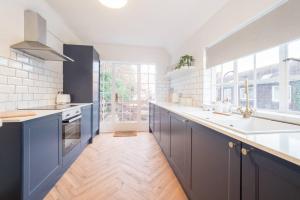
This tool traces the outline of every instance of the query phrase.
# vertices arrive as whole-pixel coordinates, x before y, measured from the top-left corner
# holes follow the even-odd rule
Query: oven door
[[[64,156],[70,152],[73,148],[79,144],[80,144],[81,138],[81,115],[73,118],[68,119],[63,121],[63,156]]]

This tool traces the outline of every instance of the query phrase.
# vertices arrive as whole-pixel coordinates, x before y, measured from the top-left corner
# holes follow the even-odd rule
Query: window
[[[279,47],[275,47],[275,48],[270,49],[256,54],[256,67],[259,68],[267,66],[272,66],[270,65],[278,64],[279,62]]]
[[[298,41],[294,41],[288,44],[288,57],[291,58],[300,58],[300,40],[296,40]]]
[[[292,111],[300,111],[300,62],[298,61],[292,61],[294,60],[287,62],[288,68],[288,79],[290,90],[289,89],[290,94],[289,105],[289,110]],[[290,58],[294,58],[299,59],[300,57],[300,40],[296,41],[295,41],[288,44],[288,57]]]
[[[140,92],[141,108],[141,119],[142,121],[146,121],[148,120],[149,112],[148,102],[152,100],[154,100],[155,92],[156,72],[156,66],[154,65],[140,65],[140,69],[141,73],[140,72],[141,78]]]
[[[248,79],[249,80],[254,80],[254,56],[248,56],[237,60],[238,78],[238,79],[240,82],[244,81]]]
[[[277,86],[272,86],[272,102],[279,102],[279,87]]]
[[[248,80],[249,90],[249,100],[251,106],[258,110],[266,110],[280,112],[300,112],[300,40],[297,40],[251,55],[229,62],[217,66],[209,69],[211,73],[212,87],[212,101],[225,101],[227,100],[236,106],[246,106],[246,101],[245,90],[244,86],[245,80]],[[285,62],[285,58],[293,58]]]
[[[249,80],[249,89],[250,105],[253,106],[254,106],[255,101],[254,98],[254,88],[253,84],[254,78],[254,56],[252,55],[237,60],[237,65],[238,81],[239,101],[239,106],[245,106],[246,104],[246,100],[245,89],[244,84],[245,80]]]
[[[233,83],[234,81],[234,63],[232,62],[228,62],[230,63],[225,63],[223,66],[222,75],[223,83]]]

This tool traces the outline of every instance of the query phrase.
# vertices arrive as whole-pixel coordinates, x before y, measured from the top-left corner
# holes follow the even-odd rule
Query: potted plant
[[[192,66],[192,65],[194,61],[194,60],[193,56],[187,55],[183,55],[185,56],[181,56],[179,63],[176,65],[175,69],[179,69],[184,66]]]

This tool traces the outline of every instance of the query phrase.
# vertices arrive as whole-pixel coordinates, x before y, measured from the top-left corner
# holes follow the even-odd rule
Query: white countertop
[[[200,117],[196,117],[188,113],[194,113],[198,111],[203,112],[202,108],[184,106],[171,103],[159,102],[150,102],[172,112],[184,117],[192,121],[196,122],[214,130],[235,139],[247,144],[276,156],[300,166],[300,133],[284,133],[252,134],[248,135],[239,133],[219,125],[213,123]]]
[[[71,109],[72,108],[67,108],[67,109],[55,110],[25,110],[28,111],[32,111],[36,113],[36,115],[32,116],[24,117],[8,118],[0,119],[0,123],[2,121],[4,123],[22,122],[47,116],[54,114],[60,113],[68,109]],[[77,105],[81,107],[88,106],[86,105],[90,105],[93,103],[71,103],[71,105]]]

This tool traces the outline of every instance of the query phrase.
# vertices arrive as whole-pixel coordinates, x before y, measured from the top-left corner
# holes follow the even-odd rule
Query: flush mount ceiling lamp
[[[127,3],[128,0],[99,0],[101,4],[102,3],[105,6],[111,8],[118,9],[124,7]]]

